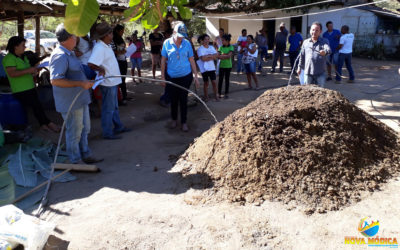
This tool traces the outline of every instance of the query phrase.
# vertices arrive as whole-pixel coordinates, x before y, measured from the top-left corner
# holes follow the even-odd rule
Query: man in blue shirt
[[[297,64],[295,65],[296,58],[298,57],[303,41],[301,34],[296,32],[296,28],[294,25],[292,28],[291,26],[290,34],[291,34],[288,39],[290,46],[289,51],[289,55],[291,67],[291,69],[292,71],[294,67],[298,65]],[[288,72],[289,74],[292,72]]]
[[[52,53],[49,64],[51,84],[53,85],[53,93],[55,101],[56,109],[62,116],[66,124],[66,139],[67,151],[70,162],[76,164],[82,161],[88,164],[99,162],[103,160],[91,157],[91,152],[88,146],[88,141],[87,137],[90,130],[90,120],[89,111],[90,95],[88,89],[92,87],[94,83],[87,80],[80,62],[73,51],[76,45],[76,36],[68,33],[65,29],[63,23],[56,28],[56,35],[60,44]],[[73,100],[83,90],[71,109],[69,116],[67,117],[68,110]]]
[[[335,70],[337,70],[337,64],[339,48],[339,41],[341,36],[341,32],[337,29],[333,29],[333,22],[329,21],[326,23],[327,31],[323,33],[323,38],[327,39],[329,41],[329,45],[331,49],[332,53],[329,57],[328,59],[327,66],[328,76],[327,81],[332,80],[332,72],[331,74],[332,69],[331,65],[334,64],[335,66]]]

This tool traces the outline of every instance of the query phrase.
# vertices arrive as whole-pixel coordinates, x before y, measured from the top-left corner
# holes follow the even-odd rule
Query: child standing
[[[217,93],[216,76],[216,70],[214,60],[218,58],[218,54],[213,46],[209,46],[210,38],[207,34],[203,34],[205,35],[200,36],[198,40],[202,45],[197,51],[199,58],[198,63],[200,70],[202,74],[204,85],[204,98],[206,102],[209,99],[208,94],[208,83],[209,85],[208,79],[210,79],[212,83],[213,89],[215,96],[215,100],[219,102],[219,98]]]
[[[131,55],[130,59],[132,64],[131,71],[132,76],[136,75],[135,74],[135,67],[137,70],[139,78],[141,75],[142,57],[141,52],[143,49],[143,45],[141,41],[137,39],[137,33],[133,33],[132,37],[132,41],[131,43],[135,44],[136,48],[137,48],[136,52]],[[139,79],[139,83],[143,81]],[[135,79],[132,81],[136,83]]]
[[[225,91],[224,98],[226,99],[228,98],[229,88],[229,80],[230,74],[232,67],[232,56],[234,49],[234,48],[230,43],[231,39],[231,35],[229,34],[224,34],[222,37],[222,45],[219,49],[219,57],[220,61],[218,90],[219,98],[221,98],[222,86],[224,78],[225,78]]]
[[[248,35],[247,38],[247,45],[244,47],[242,47],[241,51],[243,54],[243,62],[246,72],[249,87],[248,88],[248,89],[252,89],[251,78],[253,77],[256,86],[256,90],[258,90],[259,89],[258,82],[256,75],[256,61],[258,54],[258,52],[256,44],[254,43],[254,39],[252,35]]]

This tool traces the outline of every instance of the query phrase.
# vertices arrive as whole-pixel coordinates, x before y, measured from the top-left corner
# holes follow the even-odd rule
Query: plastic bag
[[[44,246],[51,232],[54,230],[55,226],[51,223],[46,222],[35,217],[24,214],[22,210],[19,209],[13,205],[7,205],[0,208],[0,240],[4,240],[8,242],[12,245],[18,243],[23,245],[25,249],[30,250],[41,250]]]

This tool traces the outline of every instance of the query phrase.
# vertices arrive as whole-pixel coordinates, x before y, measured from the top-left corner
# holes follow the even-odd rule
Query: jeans
[[[231,68],[220,68],[219,77],[218,90],[218,94],[221,95],[222,93],[222,86],[224,78],[225,78],[225,94],[226,96],[229,92],[229,81],[230,76]]]
[[[119,67],[121,75],[125,75],[127,74],[128,64],[126,60],[122,61],[123,60],[118,60]],[[122,95],[122,99],[125,100],[127,99],[127,92],[126,81],[125,77],[121,77],[122,81],[123,82],[119,85],[121,89]]]
[[[298,61],[297,61],[295,66],[295,62],[299,54],[299,51],[290,51],[289,53],[289,57],[290,61],[291,69],[295,68],[296,70],[298,63]]]
[[[244,64],[244,67],[247,74],[254,73],[256,72],[256,63],[255,61],[247,64]]]
[[[265,61],[267,61],[268,51],[268,46],[262,46],[264,47],[260,47],[260,59],[258,63],[258,70],[260,71],[262,69],[262,65],[265,59]]]
[[[354,72],[351,63],[352,53],[339,53],[339,55],[337,67],[336,81],[341,81],[342,69],[344,62],[346,65],[346,67],[349,73],[349,78],[350,80],[354,80],[355,76],[354,77]]]
[[[272,69],[274,72],[277,65],[278,57],[280,60],[280,71],[283,71],[284,55],[285,50],[277,50],[277,48],[274,52],[273,62],[272,67]]]
[[[316,76],[314,75],[304,74],[304,81],[305,85],[312,84],[316,84],[323,88],[325,88],[324,87],[326,80],[326,76],[324,72],[323,74]]]
[[[243,54],[239,53],[237,55],[237,73],[243,72],[244,70],[243,64],[242,62]]]
[[[66,119],[67,113],[61,113],[66,125],[66,131],[65,135],[66,139],[66,144],[68,156],[71,163],[78,163],[82,158],[86,158],[90,156],[91,152],[88,146],[88,135],[90,131],[90,120],[89,109],[88,105],[84,105],[84,106],[78,109],[71,111],[67,120]]]
[[[47,117],[39,100],[39,98],[37,92],[35,88],[32,88],[32,89],[20,92],[14,93],[13,92],[13,97],[16,99],[21,103],[25,110],[29,109],[27,108],[32,108],[34,116],[38,121],[41,126],[46,125],[50,123],[50,121]]]
[[[118,86],[107,87],[100,85],[100,89],[102,94],[102,102],[101,119],[101,123],[103,131],[103,137],[108,137],[113,136],[115,132],[121,131],[124,127],[120,119],[118,105],[118,98],[117,96]],[[114,130],[113,128],[114,125]]]
[[[187,108],[188,92],[185,90],[178,88],[174,86],[172,86],[168,89],[171,99],[171,116],[172,120],[176,121],[178,117],[178,105],[179,103],[181,118],[181,124],[185,124],[187,120]],[[183,87],[189,89],[193,79],[192,71],[191,73],[185,76],[176,78],[170,78],[167,74],[166,77],[166,81],[170,81]]]

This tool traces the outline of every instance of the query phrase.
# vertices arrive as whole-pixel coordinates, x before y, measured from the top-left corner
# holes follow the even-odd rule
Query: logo
[[[361,219],[360,224],[359,222],[358,230],[363,236],[368,237],[372,237],[376,235],[378,233],[379,229],[379,221],[374,222],[374,221],[371,222],[368,217]]]
[[[385,247],[394,248],[398,248],[398,243],[396,237],[385,237],[376,235],[379,233],[380,224],[379,220],[373,221],[370,217],[362,218],[358,224],[357,231],[364,237],[346,236],[344,243],[350,245],[363,245]]]

